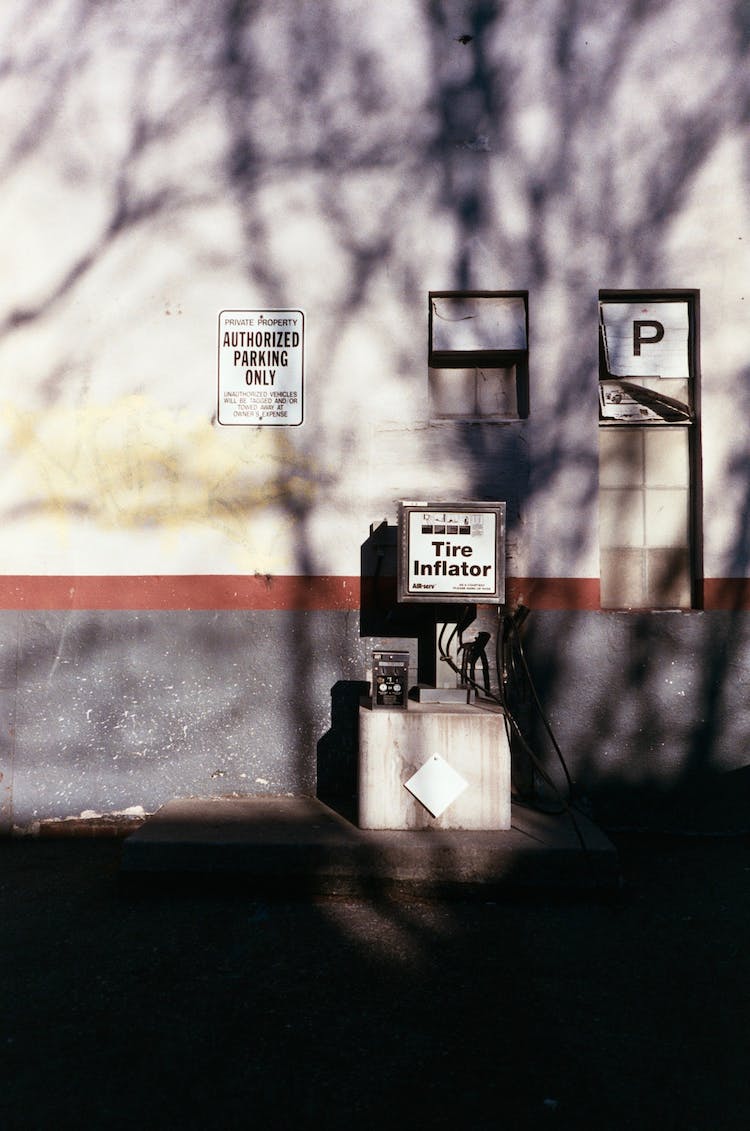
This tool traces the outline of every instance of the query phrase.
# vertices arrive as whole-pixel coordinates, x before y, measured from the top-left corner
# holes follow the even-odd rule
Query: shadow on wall
[[[536,610],[527,621],[526,648],[537,689],[568,764],[578,798],[584,798],[597,820],[608,827],[637,827],[699,833],[739,832],[750,829],[742,791],[750,746],[750,710],[747,701],[750,618],[746,612],[570,613]],[[533,728],[534,744],[554,770],[552,752],[540,726]],[[729,782],[740,788],[729,805]]]
[[[670,5],[631,3],[593,15],[578,6],[562,8],[536,61],[546,55],[538,115],[522,113],[528,57],[510,61],[497,44],[511,40],[515,5],[467,5],[467,62],[460,84],[441,61],[445,18],[436,18],[431,26],[446,144],[440,151],[444,202],[457,214],[454,286],[475,287],[483,283],[488,248],[513,284],[528,286],[532,302],[550,286],[565,294],[570,314],[593,307],[598,286],[633,286],[663,276],[668,266],[667,241],[699,178],[723,140],[742,138],[747,162],[746,123],[749,105],[747,17],[742,4],[725,4],[708,30],[697,8],[673,42],[678,52],[655,83],[646,63],[662,20],[673,20]],[[750,722],[741,689],[749,683],[747,613],[729,619],[717,614],[558,614],[539,610],[527,629],[530,660],[579,787],[609,823],[709,830],[748,828],[744,789]],[[573,315],[559,325],[559,367],[554,386],[555,406],[543,435],[535,434],[533,372],[528,490],[524,495],[524,519],[531,514],[537,494],[564,498],[566,522],[555,526],[563,560],[576,560],[593,538],[597,484],[595,386],[585,375],[595,372],[597,341],[583,341]],[[524,240],[510,237],[489,185],[490,153],[497,148],[514,164],[513,187],[519,184],[530,220]],[[481,144],[459,146],[449,132],[460,107],[473,104],[489,108]],[[750,498],[750,464],[744,451],[729,468],[734,514],[748,513],[735,499]],[[474,491],[487,490],[488,474],[474,430],[466,432],[466,451],[474,462]],[[750,566],[745,523],[736,530],[736,549],[727,576],[745,577]],[[649,85],[649,138],[643,147],[627,145],[630,128],[638,132],[643,84]],[[699,73],[704,96],[680,96]],[[540,725],[534,735],[550,764],[553,758]],[[490,480],[489,496],[503,497],[502,479]]]
[[[367,681],[339,680],[331,690],[331,728],[317,743],[317,797],[356,825],[357,819],[359,729],[359,707],[361,699],[369,695],[370,685]]]
[[[37,209],[33,221],[45,255],[16,254],[13,292],[0,314],[0,343],[22,353],[34,340],[52,343],[27,394],[34,412],[91,398],[104,343],[171,281],[145,252],[156,249],[165,263],[178,247],[185,279],[242,267],[248,293],[267,306],[295,305],[300,285],[323,312],[318,355],[339,364],[350,330],[382,306],[401,315],[389,356],[405,385],[413,376],[413,327],[426,316],[425,279],[439,262],[446,275],[430,283],[442,288],[525,287],[531,294],[556,294],[557,337],[544,434],[536,432],[532,358],[531,413],[524,439],[504,426],[457,427],[451,434],[465,457],[467,496],[508,499],[510,477],[518,503],[509,507],[509,530],[526,522],[538,497],[565,497],[565,523],[557,523],[561,560],[575,560],[591,541],[596,486],[595,415],[580,399],[597,345],[582,340],[571,312],[594,307],[598,286],[660,277],[671,225],[720,140],[743,135],[749,106],[747,22],[742,4],[719,4],[708,21],[699,4],[630,1],[614,6],[559,5],[529,31],[527,3],[477,1],[400,4],[398,28],[365,4],[356,23],[344,1],[199,4],[157,4],[158,13],[64,0],[39,21],[30,0],[9,18],[9,53],[0,84],[7,105],[15,106],[23,86],[24,113],[6,122],[0,179],[9,196],[39,166],[60,209]],[[625,663],[606,644],[613,618],[585,622],[591,644],[580,641],[581,623],[539,613],[532,649],[545,694],[565,725],[582,781],[677,781],[682,761],[659,762],[661,748],[688,750],[688,776],[742,756],[746,730],[738,688],[745,678],[745,628],[706,629],[700,642],[674,635],[652,652],[656,621],[623,628]],[[295,570],[302,576],[324,574],[311,532],[318,510],[349,501],[339,459],[320,459],[351,442],[348,423],[319,422],[312,414],[292,442],[278,434],[271,444],[269,489],[292,534]],[[303,692],[278,703],[301,778],[308,778],[327,705],[309,678],[320,643],[318,622],[299,615],[290,677]],[[56,515],[75,521],[120,522],[116,504],[105,517],[55,489],[5,517],[11,534],[54,502]],[[269,498],[252,483],[238,496],[216,478],[210,518],[226,513],[233,532],[248,527]],[[692,672],[690,726],[663,696],[665,675],[656,653]],[[179,495],[189,529],[207,524],[206,481],[183,476]],[[65,312],[94,292],[100,317],[70,333]],[[133,510],[135,525],[170,531],[168,506]],[[571,718],[566,706],[583,670],[588,716]],[[151,378],[119,367],[117,395],[127,396]],[[362,628],[379,627],[374,563],[362,570],[374,583]],[[750,465],[745,454],[731,468],[737,490],[750,495]],[[661,44],[666,20],[672,36],[668,65],[654,70],[654,44]],[[227,207],[233,240],[218,246],[213,218]],[[165,477],[160,460],[146,465],[142,499]],[[734,570],[748,568],[747,536],[738,530]],[[92,639],[91,668],[106,668],[109,651]],[[204,642],[197,667],[214,662],[213,643]],[[116,278],[117,304],[100,304]],[[322,273],[317,248],[336,266]],[[418,441],[429,454],[429,428]],[[604,754],[611,735],[618,755]],[[247,629],[245,647],[260,647]],[[6,451],[6,475],[17,470]]]

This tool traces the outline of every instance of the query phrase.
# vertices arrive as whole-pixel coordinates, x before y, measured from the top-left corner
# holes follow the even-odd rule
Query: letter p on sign
[[[634,356],[641,356],[641,345],[644,343],[657,343],[663,339],[665,331],[663,324],[655,320],[635,320],[633,323],[633,352]]]
[[[607,371],[614,377],[655,377],[687,379],[690,375],[689,360],[689,312],[687,302],[679,300],[664,300],[650,299],[646,302],[605,300],[600,305],[603,341],[607,362]]]

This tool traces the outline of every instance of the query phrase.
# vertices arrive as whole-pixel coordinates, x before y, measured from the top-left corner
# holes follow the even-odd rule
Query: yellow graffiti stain
[[[201,416],[187,410],[169,411],[147,396],[132,395],[107,404],[89,404],[78,407],[55,406],[42,412],[23,411],[8,403],[0,407],[0,420],[8,435],[8,447],[18,470],[14,515],[47,516],[68,525],[86,520],[104,529],[157,529],[168,536],[195,526],[209,527],[241,546],[249,546],[249,517],[271,509],[282,523],[292,523],[314,503],[322,480],[320,471],[279,431],[259,428],[222,430]]]

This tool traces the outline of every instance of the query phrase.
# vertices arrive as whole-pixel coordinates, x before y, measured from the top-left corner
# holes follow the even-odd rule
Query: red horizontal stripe
[[[271,610],[358,609],[360,600],[359,577],[311,577],[251,575],[55,576],[0,576],[0,608],[9,609],[229,610],[234,609]]]
[[[598,610],[600,606],[600,586],[598,578],[522,578],[508,577],[506,581],[506,604],[513,606],[520,603],[532,609],[557,609]]]
[[[0,610],[28,609],[215,610],[352,610],[360,608],[361,582],[358,576],[191,575],[63,576],[32,575],[0,575]],[[506,599],[509,606],[520,602],[532,609],[599,610],[599,581],[595,578],[507,578]],[[750,610],[750,578],[705,579],[703,584],[705,610]],[[395,579],[382,577],[377,583],[380,604],[395,599]],[[364,594],[371,594],[370,579],[365,579]]]
[[[705,610],[732,610],[737,611],[750,609],[750,578],[717,578],[703,580],[703,604]]]

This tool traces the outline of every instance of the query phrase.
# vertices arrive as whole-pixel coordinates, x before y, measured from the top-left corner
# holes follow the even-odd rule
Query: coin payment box
[[[373,683],[372,708],[406,709],[408,705],[408,681],[409,653],[404,651],[375,651],[373,655]]]

